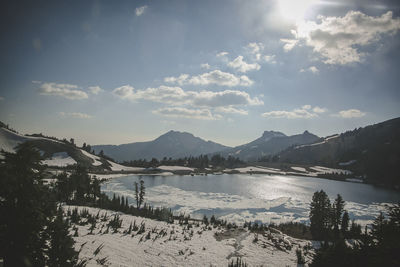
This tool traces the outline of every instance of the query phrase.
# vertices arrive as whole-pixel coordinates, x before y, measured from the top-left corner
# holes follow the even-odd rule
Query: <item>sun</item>
[[[281,16],[285,19],[294,22],[296,22],[304,19],[307,12],[318,0],[277,0],[278,4],[278,9]]]

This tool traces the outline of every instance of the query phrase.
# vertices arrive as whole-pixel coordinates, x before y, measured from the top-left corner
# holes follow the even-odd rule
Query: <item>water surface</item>
[[[171,208],[177,214],[182,213],[189,214],[193,217],[201,217],[205,214],[210,217],[213,213],[218,217],[239,223],[246,221],[273,222],[295,221],[308,222],[309,205],[314,192],[323,189],[333,201],[337,194],[341,194],[346,203],[345,207],[349,212],[350,217],[362,224],[370,223],[379,212],[385,210],[385,204],[400,202],[400,193],[396,191],[365,184],[345,182],[316,178],[294,176],[268,175],[224,174],[222,175],[192,176],[161,176],[135,175],[117,178],[102,184],[102,191],[111,196],[115,194],[122,195],[128,198],[129,203],[134,204],[134,182],[142,179],[146,187],[145,201],[155,206],[163,206]]]

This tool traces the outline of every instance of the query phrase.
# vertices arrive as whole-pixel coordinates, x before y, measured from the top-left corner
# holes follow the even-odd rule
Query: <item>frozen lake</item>
[[[145,201],[155,206],[163,206],[171,208],[176,214],[183,213],[200,218],[205,214],[209,217],[213,214],[230,222],[243,223],[244,221],[275,222],[294,221],[307,222],[309,207],[313,193],[318,190],[324,190],[333,201],[337,194],[341,194],[346,203],[345,207],[349,212],[351,218],[362,224],[370,223],[379,212],[385,210],[385,204],[400,202],[400,192],[364,184],[336,181],[324,179],[293,176],[267,175],[224,174],[222,175],[194,176],[161,176],[135,175],[116,178],[108,181],[102,185],[102,191],[110,196],[114,194],[126,196],[131,204],[136,203],[134,199],[134,182],[142,179],[146,187]]]

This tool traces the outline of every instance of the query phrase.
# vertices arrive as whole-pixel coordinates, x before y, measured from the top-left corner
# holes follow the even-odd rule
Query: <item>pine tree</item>
[[[142,180],[140,180],[140,185],[139,200],[139,209],[141,205],[144,201],[145,192],[145,188],[144,181]]]
[[[73,266],[77,263],[78,257],[78,253],[73,249],[74,241],[69,233],[68,227],[68,223],[63,219],[63,212],[61,208],[57,212],[55,219],[49,224],[48,229],[49,234],[50,238],[48,254],[48,266],[64,267]]]
[[[341,230],[342,234],[346,239],[347,235],[348,228],[349,226],[349,222],[350,220],[348,212],[345,210],[342,217],[341,226]]]
[[[331,212],[331,208],[330,201],[326,193],[322,190],[314,193],[310,207],[310,228],[313,238],[319,239],[323,238],[327,238],[328,233],[330,228]]]
[[[16,154],[12,153],[2,152],[4,158],[3,162],[0,166],[0,230],[0,246],[4,260],[4,265],[7,266],[45,265],[45,256],[46,241],[43,233],[43,229],[47,219],[54,212],[48,190],[41,181],[42,172],[43,168],[40,164],[41,157],[38,151],[29,143],[23,143],[17,147]]]
[[[337,197],[332,205],[332,223],[334,230],[335,236],[337,237],[339,233],[339,225],[341,225],[342,218],[342,214],[344,210],[345,201],[343,199],[339,193],[337,196]]]
[[[135,196],[137,207],[138,210],[140,207],[139,202],[140,204],[139,193],[139,189],[138,184],[135,180],[134,184],[135,190]]]

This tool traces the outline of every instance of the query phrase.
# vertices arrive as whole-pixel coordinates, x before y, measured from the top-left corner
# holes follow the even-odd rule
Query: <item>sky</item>
[[[61,138],[74,138],[78,144],[117,144],[152,140],[170,130],[186,131],[204,139],[231,146],[247,143],[259,137],[266,130],[280,131],[288,135],[301,133],[306,130],[322,137],[379,122],[400,116],[400,1],[347,0],[325,1],[320,0],[200,1],[149,0],[144,1],[2,1],[0,5],[0,120],[22,133],[40,133]]]

